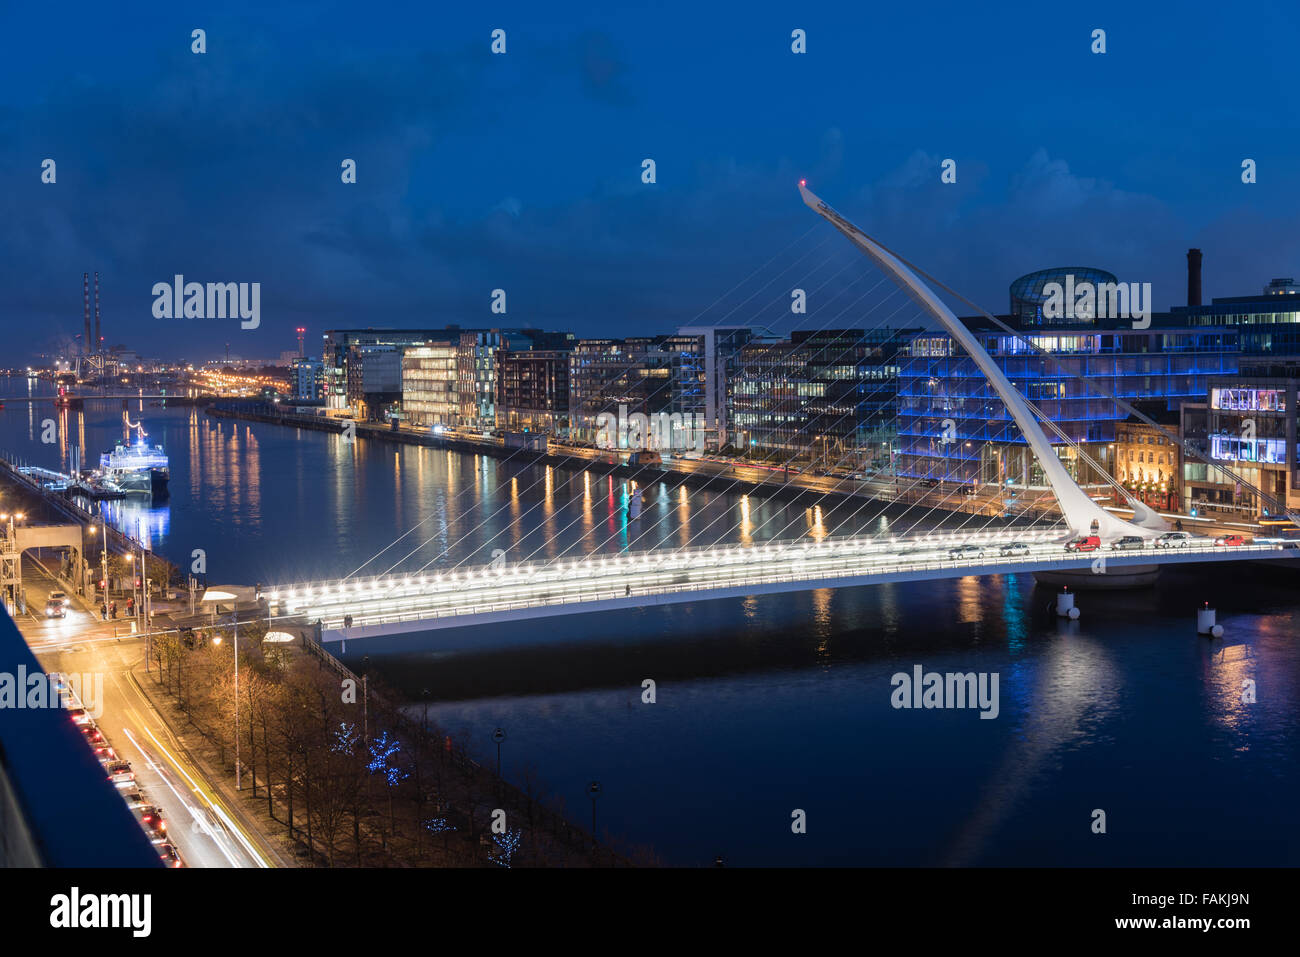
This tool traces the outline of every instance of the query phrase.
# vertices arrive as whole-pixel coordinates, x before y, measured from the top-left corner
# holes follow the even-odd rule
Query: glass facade
[[[999,331],[977,331],[980,342],[1021,393],[1074,442],[1091,446],[1089,453],[1108,469],[1117,426],[1129,414],[1096,392],[1099,387],[1127,400],[1159,400],[1172,410],[1185,401],[1204,400],[1209,376],[1235,372],[1239,358],[1235,330],[1118,329],[1089,332],[1073,329],[1056,333],[1032,333],[1033,341],[1050,356],[1031,354],[1022,340]],[[1015,482],[1028,485],[1042,484],[1024,440],[1000,399],[970,357],[960,352],[947,336],[926,334],[915,338],[899,374],[899,475],[962,482]],[[1078,481],[1097,482],[1102,476],[1076,473],[1073,450],[1048,431]]]

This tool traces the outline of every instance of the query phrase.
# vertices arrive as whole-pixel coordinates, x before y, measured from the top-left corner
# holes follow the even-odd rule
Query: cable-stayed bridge
[[[1300,558],[1300,544],[1274,539],[1217,541],[1170,531],[1168,523],[1112,481],[1134,515],[1130,522],[1101,505],[1073,479],[1045,431],[1050,430],[1100,473],[1105,470],[1014,386],[994,359],[916,270],[811,193],[800,181],[802,200],[858,248],[972,359],[1028,445],[1059,507],[1060,521],[1045,528],[965,528],[948,532],[924,532],[924,522],[913,522],[902,536],[870,535],[736,545],[719,543],[628,550],[545,561],[506,562],[504,550],[488,565],[421,568],[415,572],[278,586],[265,590],[274,615],[320,621],[323,640],[343,640],[634,607],[828,588],[1024,572],[1109,582],[1149,578],[1163,564]],[[1112,395],[1106,397],[1131,412],[1133,408]]]

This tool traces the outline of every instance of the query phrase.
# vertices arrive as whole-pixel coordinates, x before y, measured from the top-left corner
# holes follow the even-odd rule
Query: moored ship
[[[100,473],[105,480],[128,494],[148,495],[154,498],[162,498],[168,496],[169,461],[161,445],[150,446],[145,441],[146,435],[141,424],[131,424],[125,410],[123,416],[125,438],[112,451],[101,454]],[[137,431],[137,439],[133,444],[130,440],[130,433],[133,428]]]

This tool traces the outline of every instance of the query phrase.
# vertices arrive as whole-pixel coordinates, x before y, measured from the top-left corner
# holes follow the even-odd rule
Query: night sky
[[[691,321],[766,322],[785,317],[797,270],[822,263],[828,298],[870,267],[799,201],[795,183],[803,175],[819,195],[892,247],[992,311],[1006,310],[1008,282],[1033,268],[1080,264],[1108,269],[1127,281],[1152,281],[1158,310],[1185,301],[1185,248],[1205,250],[1205,297],[1256,293],[1270,277],[1300,275],[1300,89],[1295,70],[1300,4],[1080,4],[860,3],[631,4],[226,3],[215,4],[7,3],[0,6],[0,233],[0,366],[27,359],[81,330],[81,273],[100,270],[107,338],[153,357],[203,359],[224,352],[269,358],[295,346],[293,327],[307,325],[311,352],[325,329],[348,326],[544,326],[590,335],[659,334]],[[192,280],[261,282],[261,328],[242,332],[236,320],[153,318],[151,287],[178,272]],[[795,270],[766,288],[749,274],[769,261]],[[490,292],[507,290],[508,315],[490,314]],[[957,184],[940,184],[940,162],[957,160]],[[1241,160],[1258,161],[1258,183],[1241,183]],[[492,29],[506,29],[507,54],[490,53]],[[1092,29],[1106,29],[1107,53],[1090,53]],[[357,184],[339,181],[344,158],[357,160]],[[207,53],[190,52],[193,28],[207,30]],[[791,53],[792,29],[807,31],[807,54]],[[656,160],[657,184],[641,183],[642,159]],[[56,159],[57,183],[41,183],[41,161]]]

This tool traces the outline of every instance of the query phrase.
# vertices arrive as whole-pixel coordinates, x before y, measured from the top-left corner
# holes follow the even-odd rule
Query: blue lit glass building
[[[1038,272],[1017,280],[1011,287],[1013,315],[999,318],[1022,335],[1012,336],[982,317],[963,319],[1018,390],[1073,441],[1084,445],[1106,472],[1112,474],[1116,428],[1129,414],[1098,393],[1108,392],[1129,401],[1161,401],[1171,410],[1186,402],[1205,401],[1208,377],[1237,372],[1242,330],[1221,326],[1174,326],[1174,315],[1152,316],[1151,328],[1138,330],[1128,320],[1043,320],[1043,286],[1072,272],[1075,282],[1114,282],[1112,274],[1082,267]],[[912,339],[899,371],[898,474],[903,478],[932,478],[964,484],[989,482],[1037,487],[1046,484],[1028,446],[1004,406],[973,361],[944,333],[921,333]],[[1104,481],[1064,442],[1049,434],[1075,480],[1088,484]],[[1039,355],[1025,340],[1050,355]]]

